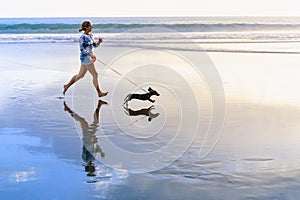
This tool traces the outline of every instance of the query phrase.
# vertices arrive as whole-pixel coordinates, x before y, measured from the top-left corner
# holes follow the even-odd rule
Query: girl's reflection
[[[82,139],[83,145],[82,154],[82,158],[84,162],[85,170],[87,172],[87,176],[95,176],[95,167],[94,162],[98,153],[100,153],[101,157],[105,157],[105,154],[100,147],[98,143],[98,140],[96,134],[97,131],[99,126],[99,112],[102,105],[107,104],[105,101],[99,100],[98,103],[97,107],[94,113],[94,118],[93,123],[89,125],[87,121],[76,113],[71,110],[67,105],[65,101],[64,104],[64,110],[71,114],[72,117],[81,124],[82,132]]]

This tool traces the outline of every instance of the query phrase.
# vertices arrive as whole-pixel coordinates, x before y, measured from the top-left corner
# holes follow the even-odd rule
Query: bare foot
[[[99,108],[103,105],[108,104],[108,103],[99,99],[98,102],[97,108]]]
[[[67,85],[64,85],[63,87],[64,89],[63,94],[65,97],[65,94],[68,88],[67,89]]]
[[[107,92],[103,92],[105,93],[101,92],[99,93],[98,94],[99,99],[101,97],[103,97],[105,96],[109,93]]]
[[[98,121],[99,116],[99,112],[102,105],[107,104],[108,104],[108,103],[99,99],[98,102],[98,104],[94,114]]]

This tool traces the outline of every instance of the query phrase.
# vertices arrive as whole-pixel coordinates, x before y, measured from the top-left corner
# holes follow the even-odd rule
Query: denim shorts
[[[81,57],[80,55],[81,64],[84,65],[89,65],[93,63],[91,57],[87,55],[82,55]]]

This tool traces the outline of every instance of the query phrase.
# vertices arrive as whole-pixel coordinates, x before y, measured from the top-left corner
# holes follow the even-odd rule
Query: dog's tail
[[[124,98],[124,102],[123,105],[127,102],[128,102],[131,96],[131,94],[129,94]]]

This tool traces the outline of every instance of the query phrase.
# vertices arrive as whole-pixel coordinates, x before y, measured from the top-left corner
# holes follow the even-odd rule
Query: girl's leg
[[[107,95],[107,92],[101,92],[98,82],[98,74],[94,66],[94,64],[90,64],[92,65],[89,65],[87,69],[91,74],[93,78],[93,82],[94,86],[95,87],[98,94],[98,97],[102,97]]]
[[[63,94],[64,96],[70,86],[74,84],[75,82],[84,77],[85,73],[87,72],[87,68],[83,65],[81,65],[80,69],[77,75],[74,75],[69,82],[65,85],[64,84],[64,89]]]

